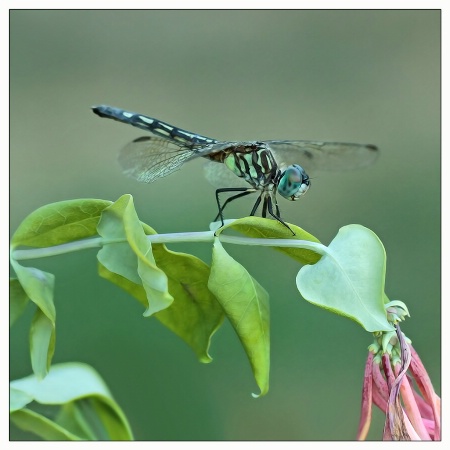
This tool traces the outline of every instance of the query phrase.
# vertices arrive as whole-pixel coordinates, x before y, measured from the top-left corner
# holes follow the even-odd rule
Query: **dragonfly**
[[[249,215],[254,216],[262,202],[262,217],[267,217],[267,213],[286,227],[295,235],[281,216],[277,200],[277,194],[288,200],[295,201],[302,197],[311,186],[311,180],[306,170],[349,170],[368,166],[376,160],[379,152],[376,146],[360,144],[301,140],[227,141],[222,141],[184,130],[157,119],[141,114],[106,105],[92,107],[93,112],[103,118],[107,118],[131,125],[151,133],[151,135],[137,138],[123,148],[119,154],[119,162],[124,174],[142,182],[150,183],[160,178],[165,177],[180,169],[186,162],[201,157],[207,159],[205,174],[208,181],[216,187],[216,199],[218,211],[215,221],[219,219],[224,223],[224,209],[232,201],[253,193],[260,193]],[[223,193],[231,193],[224,203],[220,203],[219,196]]]

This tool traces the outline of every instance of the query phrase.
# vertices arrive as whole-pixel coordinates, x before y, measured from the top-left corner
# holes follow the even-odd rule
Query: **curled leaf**
[[[260,389],[260,397],[268,392],[269,384],[270,354],[269,299],[267,292],[251,276],[245,268],[228,255],[217,238],[214,244],[211,271],[208,286],[218,300],[236,332],[246,352],[254,374],[255,379]]]

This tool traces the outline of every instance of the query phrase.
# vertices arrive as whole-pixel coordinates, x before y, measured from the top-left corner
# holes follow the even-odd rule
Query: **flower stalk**
[[[389,317],[393,319],[396,333],[377,333],[374,343],[370,346],[365,368],[362,395],[361,416],[357,436],[358,441],[366,439],[370,426],[372,414],[372,403],[385,413],[386,417],[383,433],[383,440],[399,440],[403,441],[414,440],[440,440],[441,436],[440,427],[440,399],[435,392],[426,370],[411,342],[402,332],[398,323],[408,314],[406,307],[402,306],[400,302],[392,302],[386,305]]]

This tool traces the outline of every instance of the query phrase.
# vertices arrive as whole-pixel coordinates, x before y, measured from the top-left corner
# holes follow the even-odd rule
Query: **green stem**
[[[100,247],[103,245],[103,238],[99,237],[71,242],[51,247],[22,250],[12,250],[11,257],[16,260],[36,259],[46,257],[59,255],[81,250]]]
[[[240,245],[253,245],[262,246],[285,247],[296,247],[314,251],[315,252],[322,255],[330,253],[325,245],[307,240],[289,239],[254,238],[250,238],[233,236],[228,236],[221,234],[219,239],[223,242]]]
[[[113,240],[100,237],[71,242],[51,247],[22,250],[12,250],[12,259],[19,260],[34,259],[59,255],[86,249],[102,247],[104,245],[113,243],[126,242],[126,239],[119,239]],[[228,236],[222,234],[218,237],[222,242],[240,245],[274,246],[277,247],[296,247],[308,249],[322,255],[328,252],[327,247],[321,244],[305,240],[283,239],[257,238],[248,238],[244,237]],[[215,237],[213,230],[204,232],[199,232],[177,233],[148,235],[147,238],[151,243],[161,244],[183,242],[213,242]]]

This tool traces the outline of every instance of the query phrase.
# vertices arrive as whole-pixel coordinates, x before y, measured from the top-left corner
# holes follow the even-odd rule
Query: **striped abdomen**
[[[100,106],[92,107],[94,113],[101,117],[108,118],[132,125],[139,128],[150,132],[154,134],[184,145],[188,147],[199,145],[207,145],[217,142],[216,140],[180,129],[169,124],[153,118],[140,114],[127,111],[119,108],[102,105]]]

